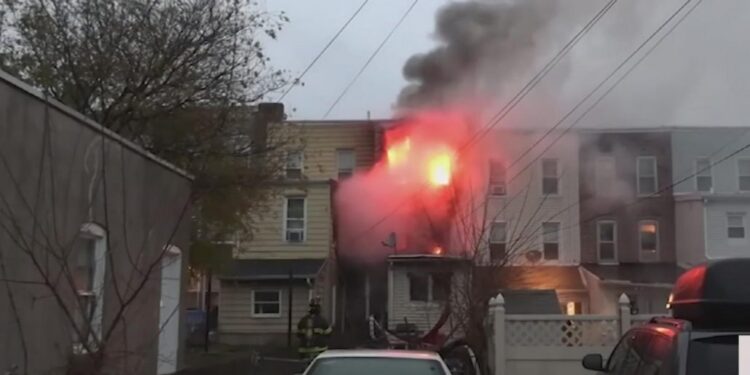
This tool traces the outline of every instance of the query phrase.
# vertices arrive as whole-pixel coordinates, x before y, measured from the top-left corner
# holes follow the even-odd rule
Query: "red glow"
[[[403,140],[395,144],[388,148],[387,153],[387,157],[389,165],[394,166],[399,165],[406,161],[408,157],[409,152],[411,145],[410,138],[407,137]]]
[[[432,253],[435,255],[442,255],[443,253],[443,248],[439,246],[434,246],[432,250]]]

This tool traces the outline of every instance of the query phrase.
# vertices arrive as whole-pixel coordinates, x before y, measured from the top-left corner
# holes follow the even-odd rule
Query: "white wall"
[[[750,201],[737,199],[719,202],[715,201],[710,201],[706,206],[706,257],[709,259],[716,259],[730,257],[750,257]],[[745,220],[745,239],[732,239],[728,238],[727,229],[727,212],[743,212],[748,215]]]
[[[673,181],[676,182],[695,173],[695,160],[700,157],[709,157],[713,164],[750,142],[750,133],[749,128],[700,128],[698,129],[677,129],[672,132],[672,147]],[[738,179],[737,158],[750,157],[750,149],[747,149],[712,167],[714,193],[732,193],[738,191]],[[697,191],[694,177],[674,186],[674,194]]]
[[[578,264],[580,260],[580,229],[576,224],[579,219],[579,209],[577,203],[579,199],[579,142],[576,134],[567,134],[555,142],[560,133],[552,133],[523,157],[519,157],[529,150],[532,144],[543,136],[543,132],[507,131],[497,131],[485,146],[492,157],[505,161],[507,168],[508,191],[506,197],[492,197],[489,204],[488,217],[507,222],[509,241],[519,237],[523,243],[527,243],[523,250],[542,250],[542,233],[540,227],[544,221],[559,222],[561,230],[560,237],[561,244],[558,261],[543,261],[539,264]],[[546,196],[542,194],[542,161],[545,157],[558,159],[558,167],[560,175],[559,186],[560,194],[555,196]],[[524,263],[524,258],[518,257],[517,263]],[[562,213],[554,217],[560,210]],[[545,151],[551,142],[551,147]]]

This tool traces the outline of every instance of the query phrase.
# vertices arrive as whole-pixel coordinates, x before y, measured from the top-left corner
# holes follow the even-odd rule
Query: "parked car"
[[[604,374],[633,375],[651,374],[668,375],[738,375],[738,335],[750,335],[750,259],[726,259],[709,263],[689,269],[677,281],[667,304],[672,312],[672,317],[654,318],[646,324],[634,328],[625,333],[605,363],[601,354],[590,354],[584,357],[582,363],[584,368]]]
[[[311,362],[303,375],[435,375],[450,375],[449,369],[439,355],[433,352],[392,350],[331,350],[320,354]]]

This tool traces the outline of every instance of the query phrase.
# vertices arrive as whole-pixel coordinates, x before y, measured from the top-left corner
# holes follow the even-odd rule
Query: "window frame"
[[[604,219],[596,221],[596,242],[597,260],[599,264],[618,264],[618,244],[617,221],[612,219]],[[601,224],[611,224],[613,227],[613,239],[611,242],[613,245],[613,259],[603,259],[601,256],[601,249],[600,244],[605,243],[601,238]],[[609,244],[609,241],[605,242]]]
[[[453,274],[452,272],[429,271],[407,271],[406,273],[408,285],[408,303],[417,303],[440,304],[449,301],[452,292]],[[412,299],[412,279],[415,277],[426,278],[426,295],[424,300],[420,299]],[[436,283],[435,279],[437,275],[447,276],[448,286],[448,290],[446,295],[446,299],[435,299],[435,294],[434,292]]]
[[[408,286],[407,284],[408,300],[411,303],[426,303],[431,302],[430,283],[430,277],[429,273],[421,272],[406,272],[407,280]],[[414,299],[412,295],[412,281],[414,277],[425,278],[425,299]]]
[[[504,245],[504,249],[503,251],[504,255],[503,259],[507,257],[507,253],[508,251],[507,247],[508,241],[508,223],[505,221],[498,220],[491,222],[490,231],[488,241],[488,246],[490,261],[493,264],[496,260],[492,256],[493,252],[492,251],[492,245],[495,244],[495,245],[500,244]],[[501,242],[493,242],[493,226],[496,224],[505,226],[503,229],[504,233],[504,240]]]
[[[501,160],[497,159],[490,159],[488,165],[488,183],[490,191],[490,196],[495,196],[502,197],[507,196],[508,192],[507,173],[507,167],[505,163]],[[495,170],[494,166],[499,166],[502,170],[502,181],[496,181],[500,179],[498,178],[493,179],[493,170]]]
[[[750,188],[746,190],[742,189],[741,178],[744,177],[749,177],[750,179],[750,175],[742,175],[740,164],[741,162],[745,162],[750,163],[750,158],[747,157],[737,158],[736,169],[737,167],[737,185],[738,191],[743,192],[750,192]]]
[[[289,244],[303,244],[307,242],[307,215],[308,211],[307,202],[307,197],[303,195],[290,195],[284,197],[283,202],[283,221],[282,242]],[[289,229],[288,224],[289,216],[288,218],[289,199],[302,199],[303,201],[302,230],[301,228],[302,237],[302,241],[290,241],[288,238]]]
[[[302,179],[304,174],[304,167],[305,161],[304,152],[301,150],[297,150],[295,151],[287,151],[285,157],[284,172],[284,176],[286,179],[297,180]],[[299,154],[299,168],[289,168],[290,162],[290,156],[294,154]],[[296,170],[299,169],[299,176],[290,176],[289,173],[290,170]]]
[[[540,162],[541,174],[541,190],[542,196],[561,196],[561,189],[560,182],[561,178],[560,167],[560,160],[557,158],[542,158]],[[555,161],[555,186],[556,188],[554,193],[545,193],[545,180],[554,178],[545,176],[544,169],[544,162]]]
[[[655,219],[642,219],[637,222],[638,240],[638,249],[639,261],[644,262],[657,262],[660,257],[660,250],[661,245],[660,236],[660,225],[659,220]],[[642,245],[643,232],[641,230],[641,226],[644,224],[654,224],[656,227],[655,237],[656,235],[655,241],[656,245],[654,254],[655,260],[644,259],[643,255],[644,251]]]
[[[342,180],[353,176],[356,169],[357,162],[356,153],[354,148],[336,148],[336,161],[337,179]],[[352,164],[347,176],[342,177],[342,165],[341,160],[342,162],[341,154],[345,152],[350,152],[352,159]]]
[[[696,191],[701,192],[709,193],[713,192],[714,188],[713,181],[713,166],[710,157],[697,157],[694,163],[695,183],[695,187]],[[709,179],[710,183],[710,188],[707,190],[701,190],[699,180],[701,177]],[[705,172],[700,172],[699,165],[701,161],[708,161],[708,168]],[[707,171],[708,175],[701,175],[701,173],[706,173]]]
[[[542,231],[541,235],[542,241],[542,260],[547,261],[560,261],[561,257],[562,241],[562,227],[561,222],[557,221],[548,221],[541,223],[542,227]],[[557,242],[554,242],[557,246],[556,250],[557,254],[557,258],[547,258],[546,255],[545,246],[548,242],[546,243],[545,234],[549,233],[544,230],[544,224],[553,224],[557,225]],[[553,244],[552,241],[548,243]]]
[[[252,318],[278,318],[282,317],[283,313],[283,298],[281,289],[251,289],[251,309],[250,314]],[[273,292],[277,293],[277,303],[279,307],[278,309],[278,313],[256,313],[255,306],[256,308],[256,292]],[[269,304],[272,302],[259,302],[265,304]]]
[[[747,226],[745,218],[746,214],[743,212],[727,212],[726,215],[727,229],[726,234],[727,232],[727,239],[731,241],[737,241],[737,240],[741,241],[747,239]],[[743,237],[730,237],[730,228],[738,228],[740,227],[730,225],[730,217],[732,216],[739,217],[742,222]]]
[[[636,159],[636,190],[638,196],[658,196],[659,194],[658,159],[654,156],[638,156]],[[642,160],[650,160],[653,162],[654,172],[653,176],[642,176],[640,169],[640,164]],[[646,193],[642,192],[641,183],[641,177],[653,177],[654,181],[653,185],[654,191],[651,193]]]

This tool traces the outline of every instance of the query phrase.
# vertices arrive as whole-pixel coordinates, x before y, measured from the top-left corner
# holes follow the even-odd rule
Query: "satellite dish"
[[[536,250],[530,250],[525,253],[525,256],[528,261],[532,263],[536,263],[540,261],[542,258],[542,254],[540,251]]]

